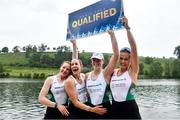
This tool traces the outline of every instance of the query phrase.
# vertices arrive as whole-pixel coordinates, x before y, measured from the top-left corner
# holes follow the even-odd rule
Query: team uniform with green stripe
[[[87,93],[85,85],[85,81],[83,77],[82,76],[81,74],[80,77],[80,78],[82,82],[80,83],[78,83],[76,79],[72,76],[71,76],[74,81],[75,85],[76,93],[77,93],[77,97],[79,101],[80,102],[86,104],[87,100]],[[69,110],[70,114],[69,118],[72,119],[86,119],[89,114],[90,113],[84,110],[80,109],[73,105],[72,101],[69,100]]]
[[[48,93],[48,96],[49,100],[52,100],[50,101],[55,102],[59,104],[66,105],[67,107],[68,103],[68,97],[64,87],[65,83],[65,81],[61,82],[59,81],[61,81],[59,76],[57,75],[53,75],[55,76],[51,76],[50,79],[52,79],[52,82],[51,87]],[[52,108],[48,107],[46,111],[45,118],[46,119],[53,119],[68,118],[64,116],[63,116],[60,111],[56,108]]]
[[[110,85],[112,96],[112,118],[125,119],[141,119],[141,117],[139,113],[139,109],[135,100],[134,93],[135,88],[135,84],[132,81],[128,71],[124,72],[122,75],[118,76],[117,73],[119,71],[115,71],[112,76],[111,80]]]
[[[110,100],[109,96],[110,98],[110,90],[109,86],[106,81],[103,75],[103,72],[101,72],[98,76],[96,80],[93,80],[92,77],[92,72],[90,72],[86,81],[86,88],[88,92],[90,101],[90,106],[104,105],[102,106],[105,107],[106,107],[108,111],[107,114],[103,115],[97,115],[96,113],[96,118],[109,118],[110,111],[111,109]]]
[[[60,81],[58,76],[56,75],[51,77],[53,80],[49,93],[51,96],[50,100],[52,100],[52,101],[57,103],[60,104],[67,104],[68,100],[68,97],[64,87],[65,83],[65,81],[61,82]]]

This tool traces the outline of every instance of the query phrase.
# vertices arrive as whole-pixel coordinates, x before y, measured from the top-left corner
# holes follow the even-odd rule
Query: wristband
[[[128,30],[129,32],[130,28],[129,26],[125,28],[127,29],[125,30]]]
[[[127,24],[123,23],[123,27],[124,26],[126,30],[130,30],[130,28]]]
[[[58,104],[56,103],[55,102],[55,107],[53,108],[57,108]]]
[[[126,25],[125,28],[126,30],[130,30],[130,27]]]

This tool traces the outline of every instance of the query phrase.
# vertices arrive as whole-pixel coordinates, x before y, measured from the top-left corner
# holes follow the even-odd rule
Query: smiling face
[[[130,54],[127,52],[120,52],[120,61],[121,69],[122,71],[126,71],[130,63]]]
[[[65,62],[61,65],[60,70],[60,72],[59,70],[61,78],[67,78],[70,73],[71,69],[70,67],[70,63],[66,62]]]
[[[92,58],[91,61],[91,63],[94,69],[97,69],[100,68],[98,69],[102,68],[104,61],[103,63],[103,59]]]
[[[77,75],[80,74],[81,70],[81,65],[79,60],[78,59],[74,59],[72,60],[71,61],[71,70],[73,74],[73,75]]]

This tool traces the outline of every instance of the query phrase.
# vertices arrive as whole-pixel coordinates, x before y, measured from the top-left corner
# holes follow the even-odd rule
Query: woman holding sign
[[[138,106],[135,100],[133,93],[133,91],[136,85],[137,81],[138,74],[139,70],[139,62],[137,50],[136,43],[130,30],[130,28],[128,24],[128,20],[124,17],[123,19],[122,17],[122,22],[126,29],[127,33],[128,40],[131,48],[132,49],[125,47],[120,50],[120,67],[117,69],[115,69],[111,79],[110,86],[112,94],[112,118],[119,119],[141,119]]]
[[[90,106],[94,106],[101,105],[107,109],[107,113],[103,115],[98,115],[96,114],[92,115],[94,118],[99,119],[106,119],[110,118],[111,109],[110,96],[110,89],[109,85],[111,77],[111,74],[112,76],[116,64],[118,60],[119,55],[119,51],[114,31],[110,30],[106,31],[109,33],[111,40],[113,52],[113,54],[110,59],[108,64],[103,70],[104,58],[102,53],[93,53],[92,57],[91,58],[91,62],[93,69],[92,71],[86,74],[87,77],[86,82],[86,86],[89,96],[90,100]]]
[[[91,116],[89,116],[91,112],[94,113],[102,115],[102,114],[106,113],[106,109],[101,106],[91,107],[86,104],[87,102],[87,94],[85,84],[85,74],[81,73],[82,65],[81,61],[78,58],[77,60],[78,56],[77,52],[76,41],[74,40],[72,41],[73,45],[73,58],[71,61],[71,67],[72,75],[69,76],[66,81],[65,88],[70,99],[69,104],[69,110],[70,114],[69,118],[72,119],[86,119],[90,117]]]

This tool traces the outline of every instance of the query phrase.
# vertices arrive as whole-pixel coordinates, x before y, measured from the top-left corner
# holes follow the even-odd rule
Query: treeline
[[[139,77],[142,78],[180,78],[180,59],[170,58],[168,59],[164,58],[160,58],[144,57],[140,57],[140,70]]]
[[[43,43],[42,44],[38,46],[29,44],[30,45],[22,46],[24,47],[17,46],[17,45],[12,48],[12,50],[11,50],[6,46],[4,46],[1,50],[0,48],[0,53],[9,53],[11,51],[14,53],[20,52],[24,52],[28,53],[33,51],[34,52],[43,52],[51,49],[49,48],[51,47],[49,47]],[[60,46],[58,47],[53,47],[52,50],[60,49],[58,48],[62,46]]]
[[[64,60],[68,60],[70,61],[72,57],[72,53],[70,47],[65,46],[61,46],[56,49],[56,52],[45,52],[45,48],[41,47],[41,51],[38,51],[31,46],[29,46],[25,48],[25,52],[21,52],[9,53],[1,53],[0,56],[0,77],[8,77],[12,74],[5,70],[3,66],[25,67],[29,67],[29,68],[33,67],[42,68],[59,68],[59,67]],[[180,78],[180,59],[170,58],[165,58],[145,57],[139,57],[140,61],[140,69],[139,78]],[[91,62],[90,58],[92,54],[93,53],[85,52],[79,52],[79,59],[81,59],[83,63],[84,67],[83,68],[83,72],[87,72],[91,70]],[[21,77],[33,78],[43,78],[47,76],[45,73],[34,73],[32,76],[30,73],[26,73],[26,76],[21,73],[18,75]],[[107,53],[104,53],[104,65],[107,65],[108,61],[110,58],[111,54]]]

